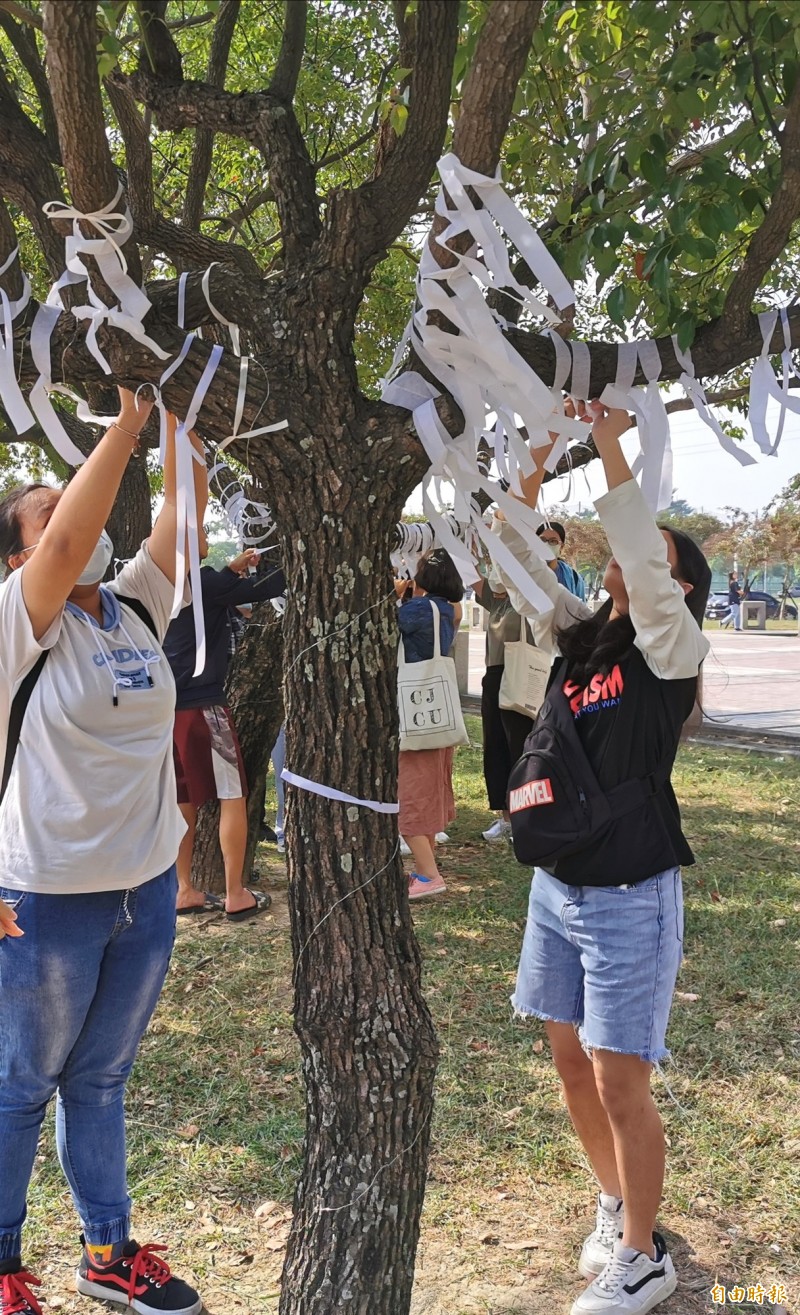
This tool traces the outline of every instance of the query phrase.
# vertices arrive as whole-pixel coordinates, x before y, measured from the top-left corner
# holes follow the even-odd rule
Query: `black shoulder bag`
[[[5,797],[16,753],[19,743],[24,716],[32,694],[41,674],[51,650],[46,649],[41,654],[34,665],[22,681],[12,701],[9,719],[5,758],[0,786],[0,805]],[[143,622],[157,639],[155,625],[149,611],[139,599],[120,595],[115,595],[120,603],[126,604]]]
[[[561,687],[566,673],[566,661],[562,661],[550,684],[550,689],[533,728],[526,741],[523,755],[513,767],[509,777],[508,802],[515,856],[520,863],[531,866],[547,866],[587,848],[603,827],[640,807],[666,784],[671,772],[672,758],[646,777],[631,779],[608,791],[601,788],[580,741],[570,707]]]

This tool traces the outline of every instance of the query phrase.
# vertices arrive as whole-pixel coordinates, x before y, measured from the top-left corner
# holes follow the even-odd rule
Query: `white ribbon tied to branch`
[[[147,294],[129,277],[127,264],[121,246],[132,235],[133,225],[129,210],[120,211],[116,209],[124,191],[121,183],[112,201],[98,211],[86,212],[60,202],[48,202],[43,207],[44,213],[53,220],[72,220],[72,233],[66,237],[66,270],[50,290],[48,304],[63,305],[61,290],[67,286],[85,283],[90,304],[72,307],[72,315],[79,320],[89,320],[86,338],[87,347],[107,375],[113,371],[97,343],[97,333],[102,324],[106,323],[125,332],[162,360],[169,359],[169,354],[147,335],[142,323],[151,306]],[[117,307],[108,307],[94,291],[84,257],[94,259],[102,278],[119,303]],[[97,231],[98,238],[86,237],[80,229],[83,222]]]
[[[453,262],[442,268],[426,245],[417,276],[417,306],[396,353],[382,399],[411,410],[419,436],[432,465],[423,485],[423,510],[435,528],[438,541],[450,552],[467,584],[475,579],[475,567],[462,541],[468,528],[484,543],[492,560],[503,568],[530,603],[541,610],[550,609],[550,601],[485,524],[474,495],[481,490],[525,536],[544,561],[547,553],[535,534],[544,519],[487,477],[478,457],[482,442],[493,450],[501,474],[514,493],[521,493],[520,476],[533,474],[534,466],[523,431],[534,446],[548,444],[548,431],[558,434],[558,441],[586,437],[587,426],[565,415],[561,396],[548,387],[504,337],[505,320],[488,306],[483,290],[510,290],[528,314],[555,324],[558,315],[514,277],[501,229],[527,262],[559,310],[575,302],[572,288],[533,229],[503,190],[498,177],[492,179],[468,170],[450,153],[439,162],[443,187],[435,209],[448,222],[437,240]],[[416,372],[398,373],[408,344],[435,379],[455,399],[465,417],[464,431],[452,439],[438,417],[434,400],[440,390]],[[453,485],[456,533],[433,497],[443,480]],[[454,253],[451,242],[467,232],[473,240],[467,253]],[[438,311],[457,332],[446,332],[430,319]],[[473,204],[469,188],[478,196],[482,209]]]

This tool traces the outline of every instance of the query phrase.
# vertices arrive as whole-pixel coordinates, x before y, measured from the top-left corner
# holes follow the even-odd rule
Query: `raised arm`
[[[170,582],[175,583],[177,526],[176,436],[177,420],[172,414],[167,415],[167,441],[164,466],[164,503],[152,531],[148,544],[151,558]],[[205,457],[202,443],[195,431],[189,431],[189,437],[194,451],[201,459],[192,462],[198,529],[202,527],[208,501],[208,481]],[[188,570],[188,548],[187,544],[186,561]]]
[[[513,528],[500,513],[496,516],[494,528],[499,534],[503,542],[551,601],[553,607],[539,612],[525,599],[499,564],[497,568],[515,611],[528,619],[536,646],[549,653],[556,651],[556,632],[592,615],[591,609],[562,585],[537,550],[538,540],[535,544]],[[545,474],[545,462],[551,450],[548,445],[529,449],[536,468],[532,475],[521,480],[522,499],[532,508],[536,507]],[[567,414],[573,416],[572,402],[567,401]],[[551,434],[551,442],[557,436]]]
[[[22,567],[22,594],[36,639],[41,639],[59,614],[90,558],[113,506],[124,473],[152,405],[142,400],[137,407],[132,393],[119,388],[121,405],[118,418],[103,436],[88,459],[58,498],[37,543],[23,545],[24,549],[35,548]]]
[[[620,569],[628,598],[629,614],[636,630],[635,642],[653,672],[662,679],[679,679],[695,676],[710,646],[686,605],[686,586],[673,575],[665,534],[658,527],[627,464],[619,439],[630,423],[625,411],[608,410],[598,402],[591,402],[588,409],[593,418],[593,439],[604,466],[609,492],[597,500],[595,505],[606,532],[612,552]]]

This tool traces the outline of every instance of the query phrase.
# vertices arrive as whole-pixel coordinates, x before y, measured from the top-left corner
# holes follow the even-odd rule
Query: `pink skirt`
[[[399,818],[399,831],[404,836],[433,836],[447,827],[455,818],[456,814],[452,783],[454,747],[413,751],[400,751],[399,758],[398,796],[400,805]]]

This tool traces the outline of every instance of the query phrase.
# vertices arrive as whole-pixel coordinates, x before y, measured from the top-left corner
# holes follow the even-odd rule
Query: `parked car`
[[[707,603],[705,614],[707,619],[720,620],[730,611],[727,593],[710,593]]]
[[[722,620],[730,612],[727,593],[714,593],[709,596],[705,614],[707,619]],[[750,589],[747,595],[747,601],[762,601],[766,603],[766,619],[777,619],[780,615],[780,600],[769,593]],[[784,612],[784,619],[796,621],[798,616],[797,604],[787,600]]]

